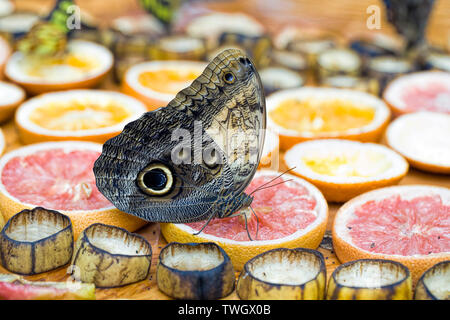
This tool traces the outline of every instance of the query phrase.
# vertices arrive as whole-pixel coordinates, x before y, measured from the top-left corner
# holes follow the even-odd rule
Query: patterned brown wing
[[[194,81],[191,86],[183,90],[165,107],[145,114],[139,119],[128,124],[120,134],[104,143],[102,154],[93,166],[98,189],[120,210],[133,214],[149,221],[162,222],[186,222],[202,220],[212,216],[222,216],[224,206],[229,210],[239,209],[244,203],[245,197],[237,197],[249,183],[258,166],[264,139],[265,115],[265,105],[260,79],[250,60],[239,50],[228,50],[223,52],[210,63],[199,78]],[[224,199],[244,199],[233,202],[233,209],[224,203]]]
[[[229,49],[218,55],[206,68],[200,77],[195,80],[189,87],[181,91],[169,105],[169,107],[187,113],[201,121],[205,131],[205,135],[211,138],[225,155],[234,177],[234,184],[233,189],[234,193],[240,193],[248,186],[258,166],[261,156],[265,137],[266,119],[265,99],[260,78],[250,59],[238,49]]]

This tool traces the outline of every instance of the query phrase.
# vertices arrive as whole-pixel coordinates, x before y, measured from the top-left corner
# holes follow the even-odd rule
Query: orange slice
[[[279,132],[281,149],[286,150],[297,143],[307,140],[329,138],[342,138],[367,142],[377,141],[387,125],[390,117],[390,110],[381,99],[366,93],[354,90],[327,88],[304,87],[297,89],[285,90],[274,93],[267,98],[268,128]]]
[[[190,61],[153,61],[151,62],[146,62],[134,65],[127,71],[123,79],[122,88],[123,92],[137,98],[146,104],[149,110],[153,110],[166,105],[173,99],[178,92],[187,87],[201,74],[206,66],[207,63]]]
[[[383,188],[366,193],[351,200],[342,206],[337,212],[332,229],[333,246],[338,258],[342,263],[358,259],[385,259],[392,260],[402,263],[410,269],[414,284],[423,272],[438,262],[450,259],[450,189],[441,187],[418,185],[407,185]]]
[[[0,82],[0,122],[4,122],[8,120],[13,116],[16,109],[23,101],[25,98],[25,93],[23,89],[18,86],[11,83],[4,82]]]
[[[35,58],[26,56],[20,52],[14,52],[6,64],[5,73],[8,78],[24,87],[28,92],[34,94],[52,91],[85,88],[90,88],[96,85],[104,78],[113,65],[113,57],[111,52],[105,47],[92,42],[77,40],[73,40],[68,43],[68,53],[62,57],[53,58]]]
[[[99,90],[71,90],[67,91],[56,92],[39,95],[23,103],[17,110],[15,120],[21,141],[25,144],[48,141],[67,140],[83,140],[103,143],[110,138],[120,133],[125,125],[129,122],[135,120],[146,111],[146,106],[138,100],[118,92]]]
[[[88,226],[97,222],[121,227],[131,231],[136,230],[145,224],[144,221],[120,211],[111,204],[97,189],[92,165],[101,153],[102,145],[96,143],[76,141],[65,141],[34,144],[16,149],[4,155],[0,160],[0,211],[6,220],[24,209],[32,209],[37,206],[58,211],[66,215],[71,219],[75,238]]]
[[[304,142],[296,145],[287,151],[284,156],[284,161],[288,168],[294,168],[292,172],[307,180],[320,189],[328,201],[343,202],[367,191],[381,187],[397,184],[408,172],[408,162],[401,156],[387,147],[378,144],[336,139],[324,139]]]
[[[186,224],[179,224],[161,223],[162,234],[168,242],[214,242],[223,248],[229,256],[236,270],[241,270],[246,262],[253,257],[263,252],[276,248],[293,248],[302,247],[316,249],[322,240],[326,227],[328,215],[328,207],[325,199],[318,189],[303,179],[286,174],[269,184],[278,183],[288,179],[293,180],[255,192],[252,207],[258,217],[259,225],[249,209],[245,209],[247,218],[248,229],[254,241],[250,241],[245,227],[245,219],[243,215],[220,219],[213,219],[199,235],[192,235],[203,227],[205,220]],[[278,176],[279,172],[268,170],[262,170],[257,172],[246,192],[250,192],[265,183]],[[257,225],[259,230],[256,238],[256,231]]]
[[[450,113],[450,73],[437,71],[425,71],[407,74],[397,78],[390,82],[383,93],[383,98],[387,104],[391,107],[395,114],[401,114],[420,111],[428,111]]]
[[[395,150],[404,156],[412,166],[422,170],[438,173],[450,173],[450,114],[446,114],[434,112],[415,112],[417,113],[406,114],[399,117],[390,124],[386,132],[386,139],[388,144]]]

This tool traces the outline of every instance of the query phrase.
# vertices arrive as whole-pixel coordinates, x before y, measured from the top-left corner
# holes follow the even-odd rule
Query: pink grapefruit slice
[[[359,196],[344,204],[337,212],[332,229],[333,246],[338,257],[342,263],[358,259],[385,259],[392,260],[405,264],[410,270],[415,283],[423,272],[438,262],[450,259],[450,189],[446,188],[422,185],[408,185],[378,189]]]
[[[144,221],[120,211],[111,204],[98,190],[95,183],[95,177],[92,169],[95,161],[101,153],[102,144],[84,142],[66,141],[68,142],[50,142],[31,145],[17,149],[6,154],[0,159],[0,210],[6,220],[24,209],[31,209],[37,206],[58,211],[69,216],[72,221],[75,239],[88,226],[96,222],[113,225],[133,231],[144,225]]]
[[[205,221],[183,224],[161,224],[161,230],[163,235],[168,242],[174,241],[181,242],[214,242],[220,245],[229,255],[236,270],[241,270],[246,262],[253,257],[263,252],[276,248],[291,248],[302,247],[316,249],[322,240],[327,225],[328,209],[326,201],[318,189],[306,181],[290,174],[285,174],[280,178],[274,180],[270,185],[286,181],[286,182],[255,192],[252,204],[259,221],[258,232],[256,236],[257,223],[256,219],[249,209],[245,209],[249,233],[253,237],[253,241],[249,240],[245,224],[245,219],[243,215],[220,219],[213,219],[199,235],[192,235],[203,227]],[[259,170],[245,192],[249,193],[276,177],[281,173],[269,170]]]
[[[401,114],[420,111],[429,111],[446,113],[450,113],[450,73],[437,71],[427,71],[408,74],[400,77],[394,80],[388,85],[383,94],[383,98],[387,104],[391,107],[395,114]]]

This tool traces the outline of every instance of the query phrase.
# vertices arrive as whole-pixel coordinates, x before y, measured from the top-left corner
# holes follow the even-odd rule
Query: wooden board
[[[365,8],[374,1],[339,1],[339,5],[334,0],[310,1],[296,1],[292,0],[274,1],[248,0],[250,1],[226,1],[206,4],[212,9],[232,11],[242,10],[254,14],[274,31],[287,21],[298,22],[297,17],[291,13],[296,13],[301,17],[319,25],[324,22],[329,27],[336,30],[342,30],[341,25],[349,26],[350,21],[361,23],[361,15],[365,16]],[[151,243],[153,251],[151,274],[149,279],[138,283],[119,288],[109,289],[96,289],[97,299],[171,299],[157,289],[155,271],[160,249],[167,244],[160,234],[159,224],[149,224],[137,232],[143,236]],[[450,36],[450,3],[442,0],[437,0],[435,10],[432,17],[428,34],[431,40],[439,44],[445,44],[446,33]],[[400,185],[411,184],[426,184],[450,188],[450,176],[431,174],[411,169]],[[7,144],[5,153],[21,146],[13,121],[1,125]],[[64,281],[70,277],[66,272],[67,266],[54,271],[32,276],[27,276],[27,280]],[[340,263],[332,251],[319,248],[326,260],[327,273],[328,277]],[[327,228],[330,231],[339,204],[329,203],[329,218]],[[23,0],[17,4],[27,5],[31,8],[39,1],[33,0]],[[110,79],[102,85],[104,89],[117,89]],[[224,299],[239,299],[234,292]],[[5,268],[0,267],[0,272],[8,272]],[[131,2],[135,0],[123,0],[123,2]],[[107,2],[102,0],[101,3],[109,3],[118,1]],[[47,4],[53,1],[44,0]],[[87,1],[79,0],[80,4]],[[99,0],[89,1],[99,3]],[[393,30],[386,27],[388,32]]]

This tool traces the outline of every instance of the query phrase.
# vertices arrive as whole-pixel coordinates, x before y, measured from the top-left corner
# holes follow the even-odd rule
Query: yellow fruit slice
[[[341,265],[336,268],[330,278],[327,291],[327,299],[332,300],[408,300],[412,299],[412,284],[410,272],[407,267],[398,262],[388,260],[376,259],[362,259],[349,262]]]
[[[73,235],[72,224],[68,216],[64,215],[57,211],[49,210],[39,207],[29,210],[25,209],[12,217],[0,233],[0,246],[1,250],[8,253],[2,255],[1,263],[3,267],[12,272],[27,275],[37,274],[53,270],[63,266],[68,263],[71,259],[73,251]]]
[[[386,131],[386,140],[389,146],[404,156],[412,166],[422,170],[438,173],[450,173],[450,114],[434,112],[417,112],[406,114],[399,117],[391,123]]]
[[[33,94],[59,90],[86,88],[90,88],[98,84],[106,75],[113,65],[113,57],[111,52],[105,47],[92,42],[77,40],[73,40],[68,43],[68,53],[62,57],[38,58],[29,57],[20,52],[14,52],[6,64],[5,73],[8,78],[22,86],[27,91]]]
[[[408,163],[404,158],[385,146],[372,143],[363,143],[355,141],[334,139],[324,139],[304,142],[296,145],[289,149],[284,155],[284,162],[288,168],[294,168],[292,172],[307,180],[319,188],[328,201],[343,202],[370,190],[398,183],[408,173]]]
[[[450,189],[446,188],[422,185],[405,185],[383,188],[371,191],[354,198],[343,205],[336,214],[332,229],[333,246],[337,256],[342,263],[358,259],[385,259],[397,261],[409,268],[414,284],[423,272],[438,262],[450,259],[450,243],[448,239],[450,227],[449,213],[450,207]]]
[[[214,243],[170,243],[161,250],[156,271],[157,282],[159,290],[171,297],[178,299],[205,300],[219,299],[227,296],[234,290],[235,284],[235,273],[229,257],[219,246]]]
[[[131,67],[126,73],[123,79],[122,88],[123,92],[137,98],[146,104],[149,110],[153,110],[159,107],[166,106],[175,96],[178,92],[187,87],[201,74],[206,66],[207,63],[191,61],[154,61],[137,64]]]
[[[270,95],[267,99],[268,128],[278,132],[280,136],[281,149],[286,150],[295,144],[307,140],[322,138],[342,138],[367,142],[377,141],[387,125],[390,117],[390,110],[381,99],[366,93],[354,90],[327,88],[304,87],[297,89],[283,90]]]
[[[258,218],[259,225],[250,210],[246,210],[248,231],[253,236],[253,241],[249,240],[245,225],[244,215],[222,219],[213,219],[199,235],[193,235],[204,225],[205,221],[186,224],[179,224],[161,223],[162,234],[168,242],[213,242],[221,246],[230,257],[235,269],[239,271],[249,259],[263,252],[277,248],[293,248],[302,247],[316,249],[322,240],[326,227],[328,215],[328,206],[323,196],[316,187],[302,179],[289,174],[285,174],[280,178],[274,180],[271,184],[286,182],[255,192],[252,205]],[[281,173],[269,170],[259,170],[246,192],[254,190],[259,186],[277,177]],[[258,226],[258,234],[255,233]]]
[[[414,297],[415,300],[450,300],[450,259],[436,264],[426,271],[423,274],[419,280],[416,287]]]
[[[143,220],[120,211],[111,204],[97,189],[93,169],[94,163],[101,153],[102,145],[97,143],[78,141],[62,141],[33,144],[13,150],[0,158],[0,211],[6,220],[24,209],[32,209],[37,206],[58,211],[71,218],[75,240],[87,226],[97,222],[121,227],[133,232],[147,223]]]
[[[240,298],[246,300],[323,300],[325,296],[326,276],[326,270],[323,255],[318,251],[310,249],[300,248],[291,249],[282,248],[271,250],[263,253],[253,258],[246,263],[239,277],[237,285],[237,293]]]
[[[21,141],[26,144],[48,141],[65,140],[82,140],[102,143],[120,133],[127,123],[136,119],[146,112],[146,106],[138,100],[118,92],[99,90],[69,90],[67,91],[43,94],[26,101],[17,109],[15,120]]]

